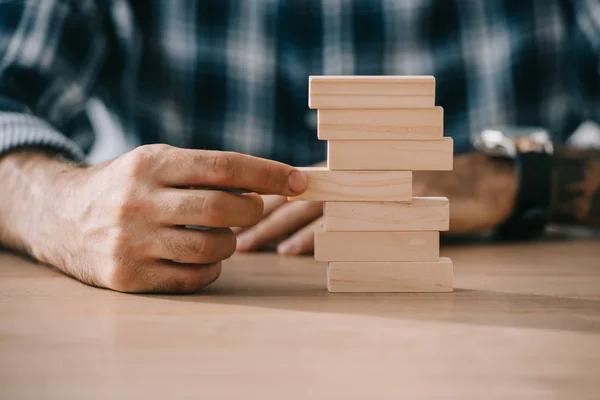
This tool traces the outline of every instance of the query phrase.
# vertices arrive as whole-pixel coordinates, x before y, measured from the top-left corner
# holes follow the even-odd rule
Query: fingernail
[[[288,186],[291,191],[295,193],[301,193],[305,191],[307,187],[308,183],[308,179],[306,175],[300,171],[294,170],[288,175]]]
[[[277,246],[277,253],[280,254],[285,255],[289,255],[293,253],[295,245],[291,242],[283,242]]]

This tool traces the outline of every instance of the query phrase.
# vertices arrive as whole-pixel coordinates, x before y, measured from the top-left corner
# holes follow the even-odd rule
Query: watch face
[[[493,156],[516,157],[517,152],[541,152],[553,154],[553,145],[548,130],[540,127],[514,126],[499,126],[483,130],[480,133],[473,136],[473,143],[475,148],[485,153]]]
[[[473,137],[473,143],[475,148],[489,155],[493,156],[514,158],[516,155],[516,149],[514,141],[509,137],[505,135],[503,131],[495,129],[486,129]]]

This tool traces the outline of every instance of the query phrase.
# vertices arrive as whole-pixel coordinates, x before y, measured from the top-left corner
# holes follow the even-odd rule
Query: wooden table
[[[310,257],[286,258],[270,254],[237,255],[226,262],[220,280],[201,294],[190,296],[129,295],[87,287],[49,268],[6,253],[0,254],[0,398],[162,398],[325,398],[536,398],[551,399],[600,398],[600,240],[582,241],[555,241],[518,245],[463,245],[444,248],[442,252],[455,260],[456,291],[451,294],[329,294],[325,288],[325,267]]]

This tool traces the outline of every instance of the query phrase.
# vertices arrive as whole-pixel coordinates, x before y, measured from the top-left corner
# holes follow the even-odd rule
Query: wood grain
[[[408,171],[332,171],[324,167],[298,168],[308,175],[308,188],[303,194],[295,197],[290,197],[289,200],[341,201],[409,201],[412,197],[412,172]]]
[[[439,107],[433,108],[411,109],[322,109],[318,111],[318,138],[322,140],[434,140],[442,138],[444,129],[443,109]]]
[[[324,230],[329,231],[447,231],[449,227],[449,203],[447,198],[437,197],[414,197],[411,202],[324,202]]]
[[[315,233],[314,254],[316,261],[437,261],[439,257],[439,232],[346,232],[317,230]]]
[[[328,142],[328,169],[333,170],[396,170],[419,171],[444,171],[453,169],[453,138],[443,138],[442,140],[420,141],[415,140],[395,141],[384,140],[376,141],[337,140]]]
[[[386,293],[328,293],[326,286],[326,264],[315,261],[312,256],[284,257],[268,252],[237,254],[223,262],[223,272],[218,280],[197,295],[129,295],[86,286],[51,268],[8,253],[0,253],[0,399],[238,399],[259,397],[263,399],[366,399],[439,398],[475,399],[500,398],[523,399],[596,399],[600,390],[600,239],[574,240],[562,235],[526,243],[497,243],[445,246],[442,253],[454,260],[454,292],[410,294]]]
[[[328,291],[334,292],[451,292],[453,288],[453,264],[449,258],[440,258],[440,261],[426,262],[334,262],[328,263]]]
[[[309,77],[309,93],[320,94],[350,94],[373,95],[435,95],[435,76],[417,75],[352,75],[340,76],[314,75]]]
[[[384,96],[378,95],[374,96],[360,95],[362,96],[340,95],[310,95],[309,108],[314,109],[339,108],[354,108],[358,109],[373,108],[426,108],[435,106],[433,96]]]
[[[309,108],[316,108],[320,109],[329,108],[424,108],[433,107],[435,102],[435,80],[433,76],[310,76],[309,81]]]

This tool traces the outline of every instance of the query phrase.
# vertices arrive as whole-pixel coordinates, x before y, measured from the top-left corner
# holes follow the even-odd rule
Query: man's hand
[[[298,201],[288,202],[286,197],[274,195],[263,196],[264,206],[264,211],[261,221],[256,225],[247,229],[241,228],[233,229],[237,236],[237,251],[251,251],[261,249],[273,245],[277,245],[277,253],[284,255],[298,255],[312,252],[314,248],[314,229],[322,225],[323,203],[318,201]],[[316,167],[327,166],[325,161],[314,165]]]
[[[508,218],[514,206],[517,189],[517,182],[514,167],[509,163],[498,160],[493,160],[481,154],[469,154],[455,157],[454,170],[446,172],[437,172],[421,171],[413,173],[413,196],[441,196],[450,198],[450,231],[446,234],[464,234],[484,231],[494,228]],[[293,255],[312,252],[314,247],[312,231],[322,223],[322,202],[287,202],[285,198],[278,196],[264,196],[265,207],[263,219],[256,225],[245,230],[241,229],[237,230],[238,240],[238,250],[244,251],[256,250],[280,242],[276,249],[280,254]]]
[[[0,240],[9,245],[26,249],[34,256],[89,284],[125,292],[193,292],[213,282],[220,275],[220,261],[230,256],[236,249],[236,239],[230,227],[248,227],[258,222],[263,214],[263,202],[259,194],[298,195],[306,189],[307,180],[304,174],[285,164],[234,153],[177,149],[166,145],[153,145],[141,147],[114,160],[95,167],[83,168],[70,167],[41,155],[28,153],[10,154],[0,161],[0,177],[13,188],[11,199],[0,200],[1,223]],[[251,193],[239,194],[210,188],[240,189]],[[205,230],[187,229],[187,224],[211,227]]]
[[[312,252],[314,247],[314,231],[322,222],[323,206],[322,202],[312,201],[298,201],[288,202],[286,197],[271,195],[262,197],[265,205],[263,219],[256,225],[247,229],[236,229],[238,247],[238,251],[252,251],[277,243],[277,252],[284,255],[297,255]]]
[[[517,175],[512,162],[507,160],[493,159],[480,153],[455,156],[453,171],[417,171],[413,173],[413,196],[436,196],[447,197],[450,202],[450,230],[446,234],[452,235],[485,232],[497,227],[509,217],[514,209],[517,193]]]

